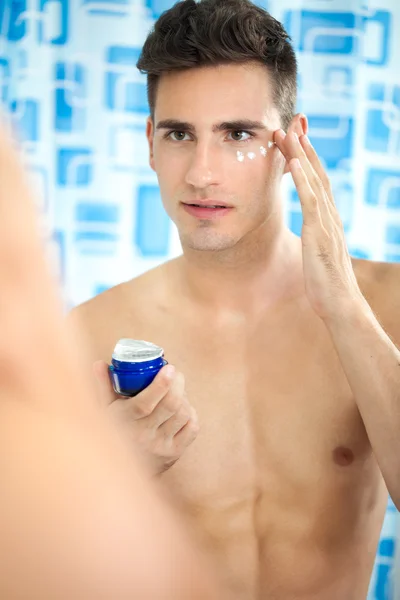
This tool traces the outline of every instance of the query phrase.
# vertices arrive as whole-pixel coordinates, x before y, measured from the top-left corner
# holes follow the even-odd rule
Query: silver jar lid
[[[153,360],[162,357],[164,354],[164,350],[160,347],[152,343],[140,340],[127,339],[125,338],[119,340],[116,345],[113,352],[112,357],[115,360],[123,362],[143,362]]]

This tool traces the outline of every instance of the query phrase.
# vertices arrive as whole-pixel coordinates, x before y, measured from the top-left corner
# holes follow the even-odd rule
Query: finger
[[[322,225],[329,231],[332,221],[333,213],[328,196],[323,183],[310,162],[296,134],[292,132],[286,136],[286,141],[287,155],[290,162],[290,158],[298,158],[307,179],[310,187],[314,193],[318,207],[318,211]],[[308,200],[306,195],[303,200],[304,201]]]
[[[171,417],[162,424],[159,428],[157,432],[161,436],[166,439],[172,438],[186,426],[190,419],[191,413],[189,405],[182,405],[180,409]]]
[[[150,416],[158,405],[167,395],[176,377],[175,368],[169,364],[162,368],[153,381],[147,388],[134,397],[126,400],[127,404],[131,411],[132,418],[135,420],[144,419]],[[167,418],[168,418],[174,413],[170,412]]]
[[[331,205],[332,204],[335,205],[330,181],[322,165],[320,160],[307,135],[302,135],[299,139],[301,146],[311,165],[321,181],[326,192]]]
[[[291,132],[286,135],[282,130],[278,130],[275,134],[274,138],[279,148],[284,155],[288,163],[289,163],[292,158],[298,158],[313,191],[320,205],[321,213],[324,219],[330,216],[329,209],[326,196],[327,192],[325,190],[322,182],[309,160],[295,132]]]
[[[300,138],[293,132],[288,138],[288,143],[291,148],[289,152],[290,156],[294,158],[299,158],[302,167],[317,198],[320,212],[324,226],[328,229],[330,220],[338,213],[334,203],[329,179],[324,170],[315,151],[307,153],[306,150],[308,137],[304,135]],[[308,140],[308,146],[311,147],[311,145]],[[299,142],[302,137],[303,143]]]
[[[96,385],[96,389],[101,402],[105,406],[107,406],[117,399],[119,396],[115,391],[112,384],[109,373],[109,365],[104,360],[98,360],[93,365],[93,372],[95,376]]]
[[[304,225],[308,226],[314,224],[316,221],[321,219],[317,197],[313,190],[298,158],[294,158],[289,161],[289,166],[298,194],[302,208]]]
[[[175,445],[184,448],[190,445],[197,437],[200,430],[198,419],[197,415],[195,410],[191,406],[191,417],[186,425],[174,436],[173,440]]]
[[[182,373],[176,372],[170,388],[165,396],[158,403],[153,410],[147,417],[143,418],[146,426],[151,429],[157,429],[164,423],[177,414],[181,410],[183,406],[189,406],[185,398],[185,381]]]

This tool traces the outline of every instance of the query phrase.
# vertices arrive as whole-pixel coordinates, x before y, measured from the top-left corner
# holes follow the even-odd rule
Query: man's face
[[[157,93],[154,124],[148,119],[147,131],[150,147],[150,164],[157,174],[162,198],[166,211],[177,226],[183,247],[199,250],[223,250],[232,247],[263,225],[276,209],[277,194],[285,162],[276,146],[271,146],[274,131],[281,126],[279,115],[272,102],[271,85],[267,70],[259,64],[231,65],[197,68],[161,76]]]

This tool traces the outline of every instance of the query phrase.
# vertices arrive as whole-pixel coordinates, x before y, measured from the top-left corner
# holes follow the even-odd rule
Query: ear
[[[150,115],[147,119],[146,124],[146,136],[148,141],[149,149],[149,163],[152,170],[155,170],[154,159],[154,150],[153,152],[154,144],[154,125],[153,120],[151,116]]]
[[[309,129],[308,126],[308,121],[306,116],[302,113],[297,113],[293,118],[288,128],[287,133],[291,132],[295,132],[299,137],[307,134]],[[287,161],[285,164],[284,174],[290,171]]]

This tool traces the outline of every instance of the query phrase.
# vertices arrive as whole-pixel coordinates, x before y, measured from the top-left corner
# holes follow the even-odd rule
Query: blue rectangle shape
[[[375,206],[379,205],[388,208],[400,208],[400,169],[399,171],[370,168],[367,174],[366,189],[366,195],[365,200],[366,204]],[[384,194],[384,198],[380,197]]]
[[[158,186],[150,186],[144,185],[139,187],[138,191],[136,217],[136,224],[134,236],[134,243],[138,248],[142,256],[147,257],[162,257],[168,255],[170,235],[170,220],[162,205]]]
[[[387,262],[400,263],[400,247],[398,253],[386,253],[384,259]]]
[[[124,17],[128,13],[131,0],[81,0],[83,5],[88,9],[88,13],[92,15],[120,17]]]
[[[289,34],[293,37],[295,44],[299,50],[304,51],[308,50],[314,53],[334,54],[347,55],[358,52],[358,42],[356,36],[352,35],[358,22],[355,14],[351,12],[329,12],[301,10],[302,11],[289,11],[285,13],[284,24]],[[343,29],[348,30],[349,35],[335,35],[335,29]],[[314,41],[311,47],[306,46],[307,37],[313,37]],[[313,34],[313,30],[319,29],[326,29],[324,34],[321,30],[318,34]],[[300,23],[300,37],[297,39],[297,31]]]
[[[147,89],[145,83],[128,82],[124,84],[122,81],[120,74],[112,73],[108,73],[105,80],[106,90],[105,89],[106,95],[105,103],[106,107],[112,110],[117,110],[129,112],[149,113],[149,107],[147,97]],[[121,83],[124,85],[124,93],[120,96],[118,87]]]
[[[86,95],[86,71],[84,67],[77,63],[56,62],[55,67],[55,77],[56,85],[54,90],[55,102],[55,130],[61,132],[82,131],[85,127],[85,108],[80,105],[82,100]],[[78,99],[77,106],[74,105],[74,98]]]
[[[40,0],[40,10],[42,13],[46,10],[46,6],[51,3],[57,2],[60,6],[60,20],[57,24],[60,32],[58,36],[54,37],[50,40],[50,44],[55,45],[64,45],[68,42],[69,26],[69,6],[68,4],[69,0]],[[45,35],[45,22],[42,18],[39,22],[39,42],[43,43],[46,41],[48,36]]]
[[[116,234],[105,232],[97,231],[99,232],[87,231],[81,231],[75,233],[74,241],[78,243],[81,242],[116,242],[119,240],[119,236]]]
[[[146,4],[147,7],[151,10],[153,18],[156,19],[165,11],[171,8],[173,2],[170,0],[145,0]]]
[[[91,183],[93,176],[93,167],[90,160],[92,156],[92,152],[89,148],[77,147],[78,148],[69,147],[67,148],[59,148],[57,154],[57,184],[63,187],[72,186],[87,186]],[[73,176],[71,176],[71,171],[73,172]]]
[[[365,145],[367,149],[376,152],[386,153],[388,151],[390,138],[392,134],[392,130],[389,126],[390,121],[395,121],[395,112],[400,109],[400,85],[390,85],[388,90],[383,83],[372,83],[368,88],[368,99],[374,102],[382,103],[382,108],[376,107],[370,108],[367,113],[367,121]],[[400,143],[395,150],[400,154]],[[389,102],[392,102],[393,106],[391,111]]]
[[[378,10],[373,12],[373,16],[365,17],[364,22],[364,30],[369,22],[378,23],[381,27],[382,34],[381,39],[382,43],[381,50],[381,55],[375,59],[368,58],[367,63],[368,65],[383,66],[387,64],[389,57],[389,48],[392,42],[393,31],[392,22],[393,17],[391,13],[387,11],[380,11]]]
[[[5,24],[8,25],[6,36],[9,41],[19,41],[25,37],[27,28],[26,27],[26,20],[23,16],[27,9],[27,0],[3,0],[0,4],[0,31],[5,32]]]
[[[111,110],[115,110],[131,112],[148,113],[147,90],[145,76],[139,76],[143,81],[135,81],[133,76],[136,72],[136,64],[141,52],[141,48],[137,47],[117,46],[112,46],[107,49],[106,55],[107,69],[105,76],[105,106]]]
[[[37,142],[39,139],[39,105],[36,100],[28,99],[20,99],[12,102],[9,109],[14,113],[16,122],[25,141]]]
[[[389,225],[386,230],[385,241],[389,244],[399,245],[399,251],[400,249],[400,226],[398,225]]]
[[[11,72],[9,59],[5,57],[1,57],[0,60],[0,102],[7,102],[8,100],[10,80],[10,72]]]
[[[119,222],[120,216],[120,207],[116,204],[100,202],[81,202],[75,206],[75,221],[84,222],[111,223],[116,224]]]
[[[342,160],[351,158],[353,154],[354,132],[354,121],[353,117],[342,117],[339,115],[309,115],[309,122],[310,130],[312,134],[319,130],[326,130],[325,137],[316,134],[313,138],[313,144],[318,155],[323,158],[328,169],[335,169]],[[339,138],[337,134],[342,126],[343,121],[345,121],[345,134]],[[329,129],[332,129],[332,137],[329,136]]]
[[[300,237],[301,235],[303,223],[303,216],[301,211],[291,211],[289,217],[289,227],[292,232],[296,235]]]
[[[138,59],[141,53],[141,48],[133,46],[110,46],[106,53],[106,60],[108,63],[112,63],[120,65],[124,65],[135,66]]]
[[[349,252],[351,257],[361,259],[367,260],[371,258],[371,255],[369,251],[363,248],[353,247],[349,247]]]
[[[384,557],[392,557],[394,556],[395,546],[395,540],[392,538],[384,538],[380,540],[379,545],[378,552],[379,556]]]

